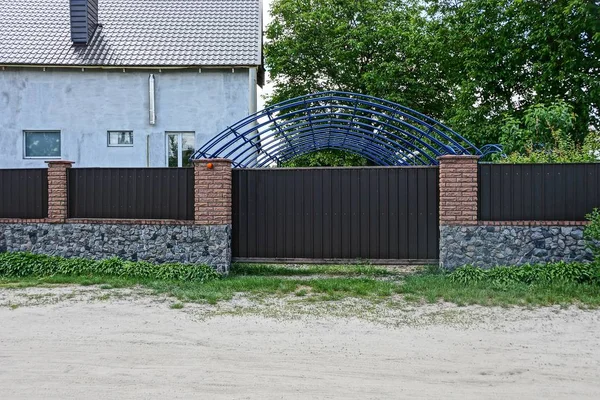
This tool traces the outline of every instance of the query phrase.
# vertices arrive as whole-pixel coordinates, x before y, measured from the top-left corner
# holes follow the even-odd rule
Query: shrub
[[[157,265],[143,261],[132,262],[114,258],[102,260],[92,260],[77,258],[67,258],[20,252],[14,253],[0,253],[0,277],[17,278],[30,276],[39,277],[45,277],[58,275],[79,276],[109,276],[131,278],[205,282],[219,278],[220,274],[211,267],[206,265],[192,264],[172,263]]]
[[[588,243],[588,247],[592,250],[595,256],[597,261],[600,257],[600,211],[596,207],[592,212],[586,215],[586,219],[590,222],[584,229],[584,236]]]
[[[497,267],[487,270],[470,266],[466,266],[458,268],[449,275],[451,280],[454,282],[465,284],[472,284],[482,282],[487,282],[499,286],[504,286],[512,284],[539,284],[562,283],[579,283],[600,284],[600,269],[598,263],[583,263],[577,262],[567,263],[562,261],[553,263],[516,266],[508,267]]]
[[[465,284],[477,283],[485,279],[486,271],[476,267],[469,265],[458,268],[450,274],[450,279],[454,282]]]

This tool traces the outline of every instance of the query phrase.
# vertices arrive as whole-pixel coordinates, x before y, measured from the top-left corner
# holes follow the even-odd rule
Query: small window
[[[61,135],[60,131],[24,131],[24,158],[61,158]]]
[[[108,147],[122,147],[133,146],[133,131],[108,131]]]

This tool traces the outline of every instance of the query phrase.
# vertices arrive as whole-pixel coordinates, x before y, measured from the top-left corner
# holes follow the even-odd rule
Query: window
[[[108,131],[108,147],[129,147],[133,146],[133,131]]]
[[[195,132],[167,132],[167,167],[189,167],[193,164],[189,160],[195,150]]]
[[[60,131],[24,131],[24,158],[61,158],[61,135]]]

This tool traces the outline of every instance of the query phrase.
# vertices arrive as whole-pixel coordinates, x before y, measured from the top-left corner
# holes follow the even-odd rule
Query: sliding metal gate
[[[438,167],[391,167],[280,169],[233,169],[233,257],[238,261],[324,262],[338,260],[365,260],[382,263],[433,263],[437,261],[439,236],[438,221]]]

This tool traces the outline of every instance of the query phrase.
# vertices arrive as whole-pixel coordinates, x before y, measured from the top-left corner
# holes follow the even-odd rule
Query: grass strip
[[[443,301],[464,305],[505,306],[529,306],[576,305],[588,308],[600,307],[600,287],[595,280],[581,281],[581,276],[588,276],[587,270],[577,266],[575,270],[585,272],[578,275],[552,267],[551,271],[563,273],[564,277],[553,280],[535,280],[529,283],[505,279],[504,273],[493,272],[485,279],[475,279],[465,282],[450,274],[436,268],[429,268],[419,273],[404,276],[397,274],[390,279],[378,279],[383,273],[378,271],[379,267],[361,266],[311,266],[300,268],[284,266],[255,265],[235,265],[228,277],[204,282],[100,275],[59,275],[40,277],[29,276],[0,278],[0,289],[20,288],[43,285],[77,284],[82,285],[100,285],[104,289],[131,287],[139,285],[150,289],[157,294],[166,294],[174,297],[180,302],[206,302],[212,304],[232,299],[238,293],[259,297],[292,295],[300,300],[315,301],[330,301],[353,297],[377,301],[401,294],[407,301],[432,303]],[[488,277],[501,277],[495,281]]]

